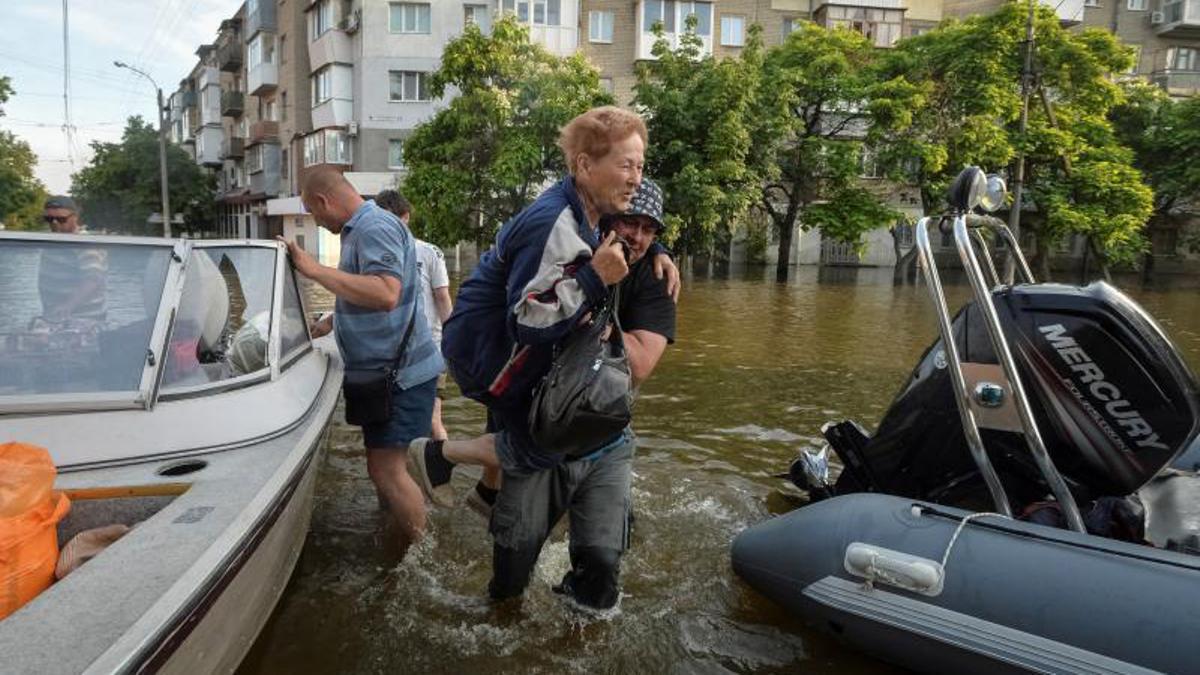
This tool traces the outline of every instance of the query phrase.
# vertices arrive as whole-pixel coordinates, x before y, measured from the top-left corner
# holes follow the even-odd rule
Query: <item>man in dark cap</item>
[[[64,195],[56,195],[48,198],[44,206],[43,220],[49,227],[52,232],[63,234],[76,234],[81,232],[82,228],[78,215],[78,209],[73,199]]]
[[[53,325],[74,319],[101,321],[105,318],[106,279],[108,270],[107,257],[103,249],[79,246],[49,248],[43,252],[39,268],[38,285],[43,311],[40,319]],[[68,235],[82,234],[85,230],[80,222],[76,203],[69,196],[58,195],[48,198],[44,205],[43,219],[53,233]]]
[[[577,457],[535,472],[513,465],[497,447],[498,435],[492,434],[465,441],[415,440],[409,452],[410,468],[428,498],[440,504],[452,503],[447,491],[453,466],[472,463],[503,474],[499,492],[481,482],[466,498],[469,506],[490,516],[490,530],[496,543],[493,561],[494,569],[489,591],[497,599],[520,595],[525,589],[545,539],[565,513],[571,513],[570,544],[571,569],[556,590],[591,608],[607,609],[618,601],[620,560],[629,543],[634,435],[628,427],[616,440],[583,457]],[[625,211],[600,218],[599,229],[605,242],[612,232],[625,248],[629,272],[619,283],[618,313],[634,387],[648,379],[675,334],[676,308],[665,279],[656,278],[648,251],[663,227],[661,188],[644,177]]]

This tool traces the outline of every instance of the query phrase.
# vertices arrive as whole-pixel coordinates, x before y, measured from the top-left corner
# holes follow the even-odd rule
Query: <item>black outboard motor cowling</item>
[[[1082,288],[1055,284],[1016,285],[995,291],[997,311],[1050,456],[1079,501],[1135,492],[1195,441],[1200,433],[1200,386],[1162,330],[1138,304],[1109,284],[1100,282]],[[856,453],[870,469],[870,481],[864,481],[861,471],[844,473],[835,490],[840,493],[867,489],[945,503],[990,501],[965,440],[940,339],[925,352],[905,387],[893,402],[874,436]],[[1020,433],[982,428],[983,441],[1016,509],[1043,497],[1048,490]],[[965,363],[998,364],[979,312],[972,302],[953,319],[955,342]]]

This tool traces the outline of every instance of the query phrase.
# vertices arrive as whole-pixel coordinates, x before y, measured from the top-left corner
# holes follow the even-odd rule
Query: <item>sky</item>
[[[63,0],[0,0],[0,75],[9,77],[15,93],[3,107],[5,116],[0,118],[0,129],[9,130],[28,143],[39,158],[36,174],[52,194],[69,192],[72,173],[84,167],[92,156],[91,141],[118,142],[127,117],[137,114],[157,125],[154,86],[138,75],[114,66],[113,61],[122,61],[147,72],[169,96],[196,63],[195,49],[215,40],[220,22],[234,14],[244,0],[68,0],[69,34],[71,76],[69,82],[73,142],[68,144],[64,123],[64,69]]]

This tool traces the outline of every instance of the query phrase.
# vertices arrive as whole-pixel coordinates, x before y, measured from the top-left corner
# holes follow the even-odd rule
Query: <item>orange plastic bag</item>
[[[46,449],[26,444],[9,443],[0,446],[0,620],[14,612],[52,584],[58,555],[57,524],[69,511],[70,503],[66,495],[51,491],[56,470]]]

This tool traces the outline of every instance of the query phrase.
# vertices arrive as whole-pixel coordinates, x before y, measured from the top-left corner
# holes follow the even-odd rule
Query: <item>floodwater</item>
[[[524,601],[494,605],[484,598],[490,571],[490,542],[484,522],[465,507],[434,511],[428,537],[401,561],[389,547],[372,486],[367,478],[359,433],[338,418],[328,439],[309,535],[294,575],[276,611],[240,670],[244,673],[889,673],[889,667],[848,650],[796,621],[741,583],[729,568],[729,541],[744,528],[795,506],[798,493],[773,475],[785,470],[800,447],[820,444],[819,426],[830,419],[856,418],[872,429],[937,329],[924,286],[893,286],[890,270],[800,268],[786,286],[772,282],[773,270],[751,269],[729,275],[688,278],[679,307],[678,338],[642,390],[634,420],[640,444],[635,464],[633,544],[623,563],[623,595],[617,610],[599,618],[578,612],[549,590],[568,568],[567,546],[561,531],[547,543]],[[1159,320],[1195,370],[1200,371],[1200,290],[1140,288],[1124,286]],[[459,396],[446,400],[444,418],[452,437],[471,437],[483,431],[483,408]],[[969,289],[948,280],[952,304],[963,301]],[[462,494],[474,481],[459,475],[454,483]],[[313,293],[313,305],[330,305],[328,295]]]

